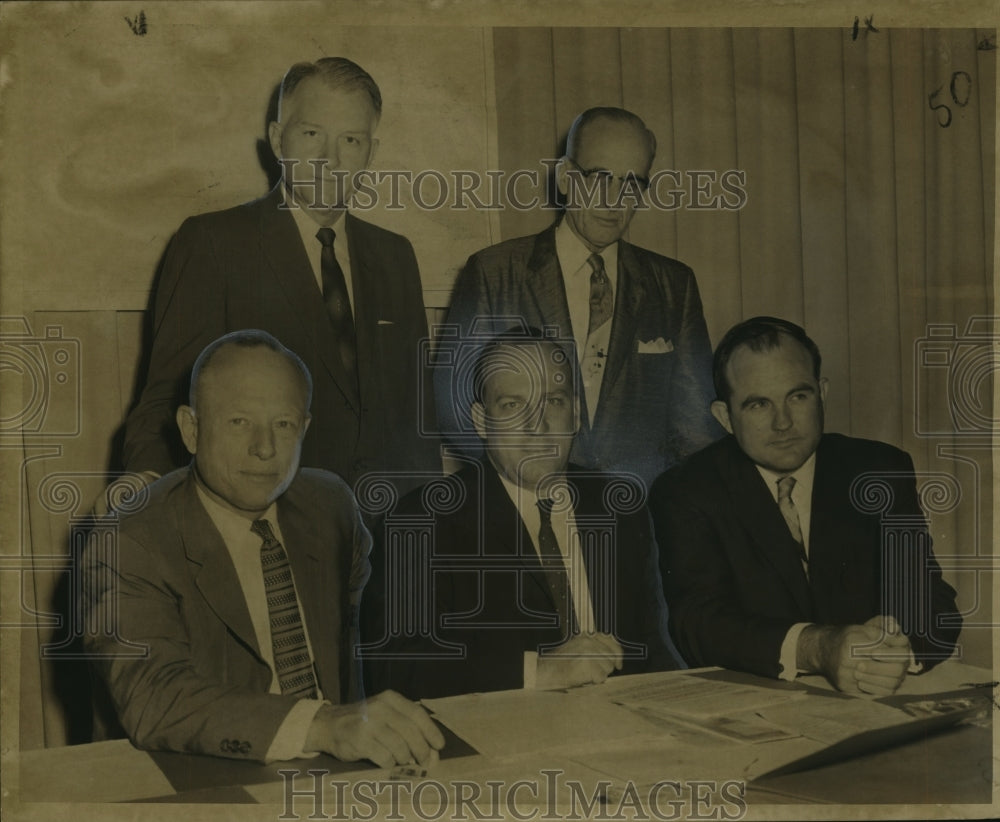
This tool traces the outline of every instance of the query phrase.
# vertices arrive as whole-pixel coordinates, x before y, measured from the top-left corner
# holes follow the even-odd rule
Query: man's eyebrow
[[[809,393],[815,393],[815,388],[812,384],[808,383],[801,383],[795,387],[790,390],[785,396],[789,396],[796,393],[800,393],[804,392]]]

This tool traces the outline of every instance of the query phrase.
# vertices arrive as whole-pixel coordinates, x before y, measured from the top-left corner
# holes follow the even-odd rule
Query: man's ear
[[[728,406],[726,402],[717,400],[712,402],[710,409],[713,416],[728,433],[733,434]]]
[[[282,124],[276,121],[271,121],[268,126],[268,135],[269,143],[275,158],[280,160],[282,155],[281,144],[281,139],[283,128]]]
[[[178,408],[175,418],[181,434],[182,439],[188,451],[193,455],[197,452],[198,419],[193,408],[187,405],[183,405]]]
[[[555,178],[559,192],[565,197],[567,196],[568,188],[567,176],[569,171],[568,167],[570,162],[568,157],[565,154],[557,163],[555,169]]]
[[[481,402],[475,401],[471,407],[471,414],[474,426],[477,433],[481,440],[486,441],[486,414],[485,409]]]
[[[307,432],[312,419],[311,415],[307,414],[304,416],[301,433],[301,437],[303,438]]]
[[[825,407],[827,397],[829,382],[828,378],[822,377],[819,381],[819,393],[821,404]]]
[[[371,145],[365,167],[367,168],[371,166],[374,161],[379,145],[379,138],[371,137]]]

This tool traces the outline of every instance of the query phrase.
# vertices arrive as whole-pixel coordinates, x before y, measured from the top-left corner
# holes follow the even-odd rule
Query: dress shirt
[[[323,291],[322,270],[322,245],[315,235],[321,226],[308,215],[305,208],[292,205],[289,209],[294,218],[308,256],[320,293]],[[348,239],[345,228],[346,220],[342,217],[330,226],[336,233],[336,238],[333,246],[334,254],[343,272],[351,305],[354,311],[353,283]],[[288,203],[287,189],[282,188],[286,206]]]
[[[791,499],[796,509],[803,540],[803,549],[808,558],[808,551],[811,517],[811,504],[815,470],[815,453],[813,453],[802,466],[790,474],[777,473],[758,465],[757,468],[776,504],[778,503],[778,481],[787,476],[792,476],[796,481],[791,494]],[[790,681],[795,679],[801,672],[797,667],[797,644],[802,631],[811,623],[796,623],[789,630],[781,646],[779,662],[782,668],[779,678]]]
[[[573,231],[564,218],[555,229],[556,252],[563,278],[578,360],[581,364],[599,355],[606,360],[613,319],[605,324],[588,342],[590,310],[591,277],[593,270],[588,260],[593,253]],[[604,370],[600,368],[590,372],[587,368],[582,371],[583,385],[590,423],[594,422]],[[613,299],[617,302],[618,288],[618,242],[601,249],[600,255],[604,261],[605,271],[612,288]]]
[[[252,520],[231,511],[214,500],[198,485],[197,490],[199,498],[225,543],[237,574],[254,630],[260,654],[273,672],[269,693],[281,694],[280,685],[275,674],[269,615],[260,557],[263,539],[250,530]],[[283,721],[265,757],[267,761],[294,759],[317,754],[303,751],[310,725],[324,700],[318,699],[300,699]],[[276,503],[272,504],[260,518],[268,520],[276,539],[284,545],[276,513]],[[314,656],[303,614],[303,626],[310,655]]]
[[[594,633],[595,625],[587,575],[574,516],[571,510],[564,510],[562,506],[555,506],[551,515],[551,525],[568,574],[570,591],[580,633]],[[541,519],[537,504],[538,497],[535,493],[517,485],[501,474],[500,478],[504,487],[515,506],[530,536],[536,553],[541,557],[538,541]],[[537,660],[537,651],[526,651],[524,657],[525,688],[534,687]]]

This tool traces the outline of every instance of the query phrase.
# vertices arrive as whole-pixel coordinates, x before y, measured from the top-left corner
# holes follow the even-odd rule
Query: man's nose
[[[792,418],[786,403],[780,403],[776,405],[774,415],[772,421],[772,427],[776,430],[785,430],[792,426]]]
[[[257,457],[262,460],[267,460],[273,457],[275,453],[275,441],[274,434],[270,426],[255,426],[254,433],[250,447],[250,454]]]

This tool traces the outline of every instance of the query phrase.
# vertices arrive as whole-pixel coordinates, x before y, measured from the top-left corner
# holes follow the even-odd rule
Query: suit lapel
[[[192,565],[196,584],[211,609],[242,643],[249,648],[263,661],[253,625],[235,568],[222,538],[198,497],[192,467],[179,496],[178,525],[187,558]]]
[[[607,407],[606,400],[635,346],[635,339],[640,309],[645,295],[645,284],[646,272],[635,254],[632,246],[623,241],[619,241],[617,287],[609,346],[607,366],[602,381],[598,404],[598,412]]]
[[[264,201],[261,222],[262,256],[284,290],[294,310],[310,333],[314,343],[314,349],[346,400],[357,410],[357,393],[349,380],[337,353],[333,331],[313,269],[294,218],[288,209],[282,208],[283,199],[280,182]]]
[[[558,259],[555,243],[555,230],[558,223],[538,235],[532,255],[528,263],[525,285],[528,299],[533,304],[535,315],[543,319],[545,325],[558,327],[559,336],[564,339],[574,338],[563,274]],[[587,453],[592,418],[581,389],[580,394],[581,422],[580,430],[574,440],[574,453]],[[577,385],[583,385],[579,373],[579,356],[574,364],[577,368]],[[576,461],[587,463],[582,455]]]
[[[555,611],[556,605],[549,588],[531,535],[495,469],[485,458],[483,462],[484,486],[484,504],[481,510],[488,513],[490,518],[489,529],[499,534],[500,539],[492,542],[499,545],[512,556],[520,557],[526,570],[522,575],[521,596],[523,605],[536,598],[535,594],[540,594],[551,610]],[[530,588],[537,588],[536,592],[529,596]]]
[[[378,352],[374,350],[376,339],[375,326],[380,317],[369,315],[370,308],[380,303],[389,304],[392,294],[382,295],[380,299],[373,299],[372,290],[388,285],[379,281],[379,269],[372,260],[372,249],[369,243],[363,242],[361,238],[364,226],[358,219],[346,212],[344,226],[349,246],[356,335],[356,346],[358,362],[359,398],[371,397],[378,368],[374,367],[361,367],[362,363],[372,366],[379,361]]]
[[[743,454],[735,440],[730,435],[728,448],[724,453],[723,473],[738,520],[746,525],[753,542],[789,590],[804,617],[812,614],[813,607],[807,579],[798,555],[798,548],[776,503],[755,465]]]
[[[347,605],[343,602],[340,587],[330,590],[331,582],[338,586],[343,580],[324,572],[330,567],[323,562],[325,554],[328,563],[335,551],[328,545],[331,535],[324,537],[316,531],[307,512],[299,507],[285,495],[279,500],[277,514],[285,551],[292,569],[303,619],[307,627],[320,683],[326,697],[335,702],[340,702],[342,685],[338,654],[325,652],[328,647],[338,648],[342,640],[342,614]]]

